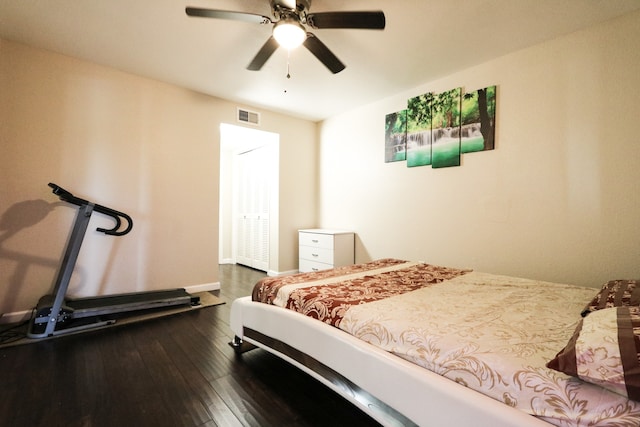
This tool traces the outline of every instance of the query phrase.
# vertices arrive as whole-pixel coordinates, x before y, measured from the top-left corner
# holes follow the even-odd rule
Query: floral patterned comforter
[[[353,267],[286,277],[283,284],[272,278],[256,284],[254,299],[296,310],[333,325],[369,343],[493,398],[558,426],[640,426],[640,403],[550,369],[544,366],[567,344],[580,318],[580,312],[594,295],[595,289],[459,270],[395,260],[382,260]],[[336,289],[337,300],[331,296]]]
[[[420,263],[410,262],[394,259],[384,259],[368,263],[342,267],[334,269],[275,278],[265,278],[258,282],[254,288],[252,299],[258,301],[287,308],[317,319],[334,326],[338,326],[344,314],[350,307],[398,295],[438,283],[465,273],[468,271]]]

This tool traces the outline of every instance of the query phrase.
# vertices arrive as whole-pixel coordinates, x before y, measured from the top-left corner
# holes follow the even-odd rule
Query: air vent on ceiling
[[[237,118],[239,122],[247,123],[257,125],[261,124],[260,123],[260,114],[256,112],[249,111],[244,109],[238,108],[238,114]]]

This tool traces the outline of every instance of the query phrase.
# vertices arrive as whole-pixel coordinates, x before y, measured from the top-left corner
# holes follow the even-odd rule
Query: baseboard
[[[299,272],[298,270],[293,270],[282,272],[274,271],[270,270],[266,272],[269,277],[274,277],[288,275],[295,274]]]
[[[220,289],[220,282],[214,282],[212,283],[206,283],[206,284],[187,286],[183,288],[189,293],[193,293],[218,290]]]
[[[30,319],[32,310],[26,310],[24,311],[15,312],[9,313],[5,313],[0,316],[0,324],[4,324],[19,323],[26,321]]]

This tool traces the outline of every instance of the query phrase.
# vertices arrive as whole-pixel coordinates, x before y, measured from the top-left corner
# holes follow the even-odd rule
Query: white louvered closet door
[[[269,174],[268,155],[265,155],[265,148],[258,148],[251,151],[238,155],[238,172],[237,189],[238,193],[237,240],[237,262],[267,272],[269,263],[269,208],[271,180]]]

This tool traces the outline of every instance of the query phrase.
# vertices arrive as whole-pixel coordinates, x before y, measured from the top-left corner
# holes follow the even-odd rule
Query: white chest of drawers
[[[351,264],[355,263],[354,250],[354,241],[355,237],[353,232],[347,231],[323,229],[305,229],[299,231],[299,272],[305,272],[318,271]]]

